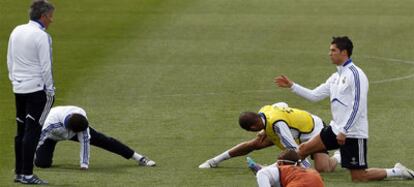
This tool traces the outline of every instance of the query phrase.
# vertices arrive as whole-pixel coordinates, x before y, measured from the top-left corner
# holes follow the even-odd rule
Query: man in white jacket
[[[54,6],[46,1],[39,0],[33,2],[30,9],[30,21],[26,24],[17,26],[12,32],[9,39],[7,55],[7,63],[9,75],[15,96],[16,110],[17,132],[15,139],[15,171],[16,177],[14,181],[26,184],[43,184],[48,183],[33,175],[33,159],[41,128],[54,100],[55,88],[54,88],[52,72],[52,52],[51,37],[45,31],[53,20]]]
[[[351,58],[353,47],[353,43],[347,36],[343,37],[333,37],[330,47],[329,53],[332,63],[336,65],[337,71],[330,76],[327,81],[316,88],[312,90],[307,89],[292,81],[287,77],[283,75],[275,78],[276,84],[280,87],[289,88],[296,94],[314,102],[319,101],[329,96],[330,98],[332,116],[333,118],[329,125],[321,131],[320,136],[316,136],[312,139],[299,147],[298,153],[303,158],[310,154],[323,150],[340,149],[341,161],[342,167],[349,169],[353,181],[360,181],[381,180],[388,177],[401,177],[407,179],[414,179],[414,172],[399,163],[395,164],[394,168],[385,169],[375,168],[368,168],[367,157],[368,124],[367,105],[367,98],[369,85],[367,76],[359,67],[354,64]]]
[[[35,166],[42,168],[48,168],[52,166],[53,155],[57,141],[70,140],[80,142],[80,169],[85,170],[89,168],[90,145],[93,145],[119,155],[127,159],[131,159],[137,161],[138,164],[142,166],[155,166],[155,162],[142,155],[139,154],[127,146],[116,139],[108,136],[95,130],[95,129],[89,126],[89,122],[87,118],[86,113],[82,108],[75,106],[60,106],[52,108],[43,126],[35,158]]]

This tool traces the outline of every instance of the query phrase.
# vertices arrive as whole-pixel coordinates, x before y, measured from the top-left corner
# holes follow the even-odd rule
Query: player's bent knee
[[[333,172],[335,169],[337,164],[331,161],[331,160],[328,154],[324,153],[316,153],[312,155],[314,160],[314,164],[315,170],[316,170],[321,173],[322,172]]]
[[[330,166],[329,168],[329,163],[319,162],[321,161],[317,162],[316,161],[315,159],[314,169],[318,171],[319,173],[326,172],[330,172],[331,170]]]
[[[315,163],[315,168],[314,169],[318,171],[320,173],[325,172],[329,172],[329,170],[325,165],[321,166],[322,165],[316,165]]]
[[[325,165],[319,166],[321,165],[315,165],[315,171],[316,169],[319,173],[326,172],[332,172],[336,169],[335,168],[331,168],[329,165]]]

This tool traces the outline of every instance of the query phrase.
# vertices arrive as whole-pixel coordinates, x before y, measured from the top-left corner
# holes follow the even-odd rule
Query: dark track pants
[[[54,96],[47,96],[44,91],[39,91],[31,93],[23,94],[19,94],[15,93],[16,116],[17,126],[17,133],[15,137],[15,173],[20,174],[31,175],[33,172],[33,161],[34,155],[38,142],[42,126],[47,116],[54,101]]]
[[[130,159],[134,154],[134,150],[133,150],[124,144],[117,140],[102,133],[101,133],[90,127],[89,126],[91,136],[90,143],[92,145],[103,149],[116,154],[120,155],[126,159]],[[57,142],[51,139],[46,139],[43,145],[38,148],[36,152],[35,165],[41,168],[47,168],[52,166],[54,150]],[[77,136],[75,136],[70,140],[74,141],[78,141]]]

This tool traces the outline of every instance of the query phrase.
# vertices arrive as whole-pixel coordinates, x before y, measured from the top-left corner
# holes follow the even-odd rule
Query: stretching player
[[[368,98],[369,82],[367,77],[363,70],[354,64],[351,58],[353,50],[353,42],[346,36],[342,37],[334,37],[329,48],[329,53],[332,64],[336,65],[337,71],[330,76],[326,82],[311,90],[291,81],[288,77],[281,75],[274,80],[278,86],[284,88],[289,88],[296,94],[308,100],[315,102],[329,97],[331,106],[332,120],[329,125],[321,131],[319,136],[316,136],[307,142],[302,144],[297,151],[301,158],[305,158],[309,155],[324,150],[330,150],[339,148],[341,157],[341,166],[348,169],[351,175],[352,181],[359,182],[363,182],[377,180],[382,180],[386,178],[397,177],[414,180],[414,171],[397,162],[393,168],[368,168],[367,156],[368,126]]]
[[[252,160],[248,160],[248,165],[251,170],[256,174],[257,182],[259,187],[272,187],[270,186],[279,187],[281,186],[286,187],[311,187],[323,187],[324,185],[322,178],[316,170],[308,168],[304,168],[300,166],[301,162],[300,161],[299,156],[296,151],[292,150],[285,150],[280,154],[276,163],[266,167],[263,167],[257,164]]]
[[[58,141],[65,140],[80,141],[80,168],[84,170],[88,169],[89,165],[89,156],[90,144],[119,155],[127,159],[132,159],[138,162],[139,165],[144,166],[155,166],[156,163],[148,158],[137,153],[126,145],[111,137],[105,135],[97,131],[91,127],[89,127],[89,123],[86,116],[86,112],[82,108],[74,106],[61,106],[52,108],[43,126],[39,142],[35,156],[35,166],[42,168],[46,168],[51,167],[52,163],[54,149]]]
[[[282,150],[286,149],[298,149],[298,143],[305,142],[318,134],[324,126],[323,122],[320,118],[305,111],[289,107],[286,103],[281,102],[275,104],[262,107],[258,113],[250,112],[245,112],[240,115],[239,123],[242,128],[248,131],[260,131],[255,139],[243,142],[215,157],[206,161],[199,166],[199,168],[213,168],[218,167],[219,163],[223,161],[234,157],[246,155],[252,151],[262,149],[270,146],[275,145]],[[315,169],[321,172],[329,172],[334,171],[340,157],[339,153],[334,154],[333,158],[329,158],[329,155],[325,152],[319,152],[312,155],[315,163]],[[305,159],[303,163],[305,167],[309,167],[312,165]]]

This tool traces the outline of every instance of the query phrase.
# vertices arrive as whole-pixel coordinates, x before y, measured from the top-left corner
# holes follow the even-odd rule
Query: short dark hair
[[[55,9],[53,5],[46,0],[34,0],[30,8],[29,14],[30,18],[30,20],[39,20],[42,15],[46,14]]]
[[[77,113],[74,113],[66,117],[65,122],[65,127],[75,132],[79,132],[83,131],[87,129],[89,125],[88,121],[85,116],[82,115]]]
[[[348,57],[351,57],[353,49],[353,44],[351,40],[346,36],[342,36],[344,37],[338,36],[340,37],[333,37],[332,40],[331,44],[335,44],[337,48],[341,51],[346,50],[348,54]]]
[[[291,161],[297,163],[300,161],[300,158],[298,154],[295,150],[291,149],[287,149],[283,151],[279,154],[278,160],[286,160]],[[292,163],[288,163],[288,162],[285,164],[294,164]]]
[[[260,118],[260,117],[257,113],[251,112],[244,112],[240,114],[239,119],[239,123],[240,127],[248,131],[252,130],[251,129],[250,127],[255,124],[257,123]]]

